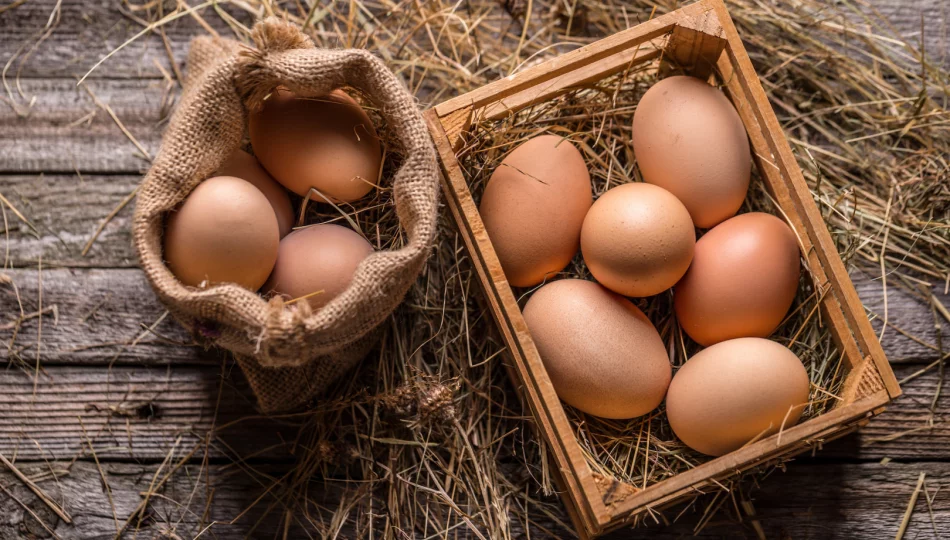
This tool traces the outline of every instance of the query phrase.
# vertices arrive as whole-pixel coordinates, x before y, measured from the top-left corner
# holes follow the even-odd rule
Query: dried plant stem
[[[923,487],[926,476],[925,472],[921,472],[919,476],[915,489],[912,493],[898,530],[895,537],[895,540],[902,540],[909,524],[920,493]]]
[[[44,491],[25,475],[11,462],[2,454],[0,454],[0,462],[5,466],[22,482],[47,506],[65,523],[71,524],[72,520],[68,513],[58,504],[49,497]]]
[[[138,191],[138,187],[136,187],[114,207],[112,211],[102,220],[90,238],[85,245],[81,253],[82,256],[87,256],[93,245],[109,222],[129,203],[134,199]]]

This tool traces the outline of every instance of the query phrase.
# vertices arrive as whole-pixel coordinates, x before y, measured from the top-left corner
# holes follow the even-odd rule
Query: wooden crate
[[[724,478],[798,454],[855,430],[901,391],[767,98],[722,0],[702,0],[445,102],[425,112],[440,156],[445,196],[483,285],[487,302],[508,348],[508,366],[513,382],[520,389],[551,452],[563,500],[580,535],[592,537],[640,518],[644,513],[688,499]],[[657,62],[659,70],[671,63],[697,77],[715,76],[738,111],[748,133],[756,167],[769,192],[802,240],[805,265],[816,283],[829,290],[821,300],[822,314],[842,354],[845,376],[839,401],[833,410],[644,489],[596,474],[586,461],[563,408],[551,384],[484,227],[456,155],[474,121],[496,120],[579,87],[648,62]]]

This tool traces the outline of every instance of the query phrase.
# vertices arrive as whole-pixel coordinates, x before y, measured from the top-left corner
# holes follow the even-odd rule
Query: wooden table
[[[222,522],[211,529],[217,538],[244,537],[256,521],[254,515],[226,524],[261,493],[261,486],[245,474],[219,474],[235,455],[249,455],[289,434],[278,421],[256,418],[251,395],[238,373],[223,374],[219,355],[179,344],[188,338],[175,323],[165,318],[138,268],[130,240],[130,207],[125,207],[111,220],[85,256],[82,249],[107,212],[132,193],[149,161],[141,154],[154,155],[178,89],[161,72],[170,70],[169,54],[183,63],[189,37],[204,31],[188,18],[166,28],[169,52],[157,35],[143,38],[115,55],[80,88],[75,81],[98,59],[140,29],[107,0],[63,0],[57,29],[34,51],[19,48],[46,25],[57,0],[33,0],[0,15],[0,64],[29,53],[28,61],[11,63],[6,80],[16,105],[0,104],[0,193],[36,227],[33,232],[6,208],[7,231],[0,249],[11,268],[0,271],[0,340],[13,346],[0,348],[7,367],[0,375],[0,452],[65,507],[73,524],[62,523],[9,468],[0,466],[0,539],[49,535],[29,513],[33,512],[61,538],[113,537],[116,527],[112,507],[120,523],[138,507],[155,474],[175,467],[183,453],[172,450],[193,447],[213,427],[238,418],[251,417],[210,445],[208,455],[192,455],[185,465],[204,461],[216,495],[210,508],[184,511],[171,500],[186,500],[197,484],[185,474],[174,475],[141,522],[141,537],[159,537],[172,529],[181,539],[199,534],[198,523]],[[828,446],[817,457],[798,459],[752,494],[760,523],[769,538],[893,538],[922,473],[932,501],[932,524],[925,495],[919,496],[906,538],[950,537],[950,397],[935,400],[939,371],[932,369],[904,384],[905,395],[859,434]],[[930,51],[947,51],[948,9],[938,0],[902,3],[896,0],[874,0],[895,24],[911,33],[919,30],[923,11]],[[887,299],[890,322],[927,344],[938,343],[933,313],[908,294],[891,287]],[[882,341],[900,379],[911,376],[938,358],[934,351],[888,327]],[[853,277],[871,316],[883,314],[882,288],[872,277],[858,272]],[[690,533],[698,517],[667,529],[616,535],[671,538]],[[261,469],[277,475],[291,466],[286,457],[264,452],[254,457]],[[713,537],[750,534],[751,529],[719,528],[714,520],[701,534]],[[264,521],[252,535],[273,538],[277,521]],[[950,348],[950,324],[943,320],[943,342]],[[24,314],[41,313],[16,324],[22,306]],[[114,115],[141,147],[120,131]],[[69,468],[69,474],[54,480],[51,473]],[[939,295],[949,307],[950,295]]]

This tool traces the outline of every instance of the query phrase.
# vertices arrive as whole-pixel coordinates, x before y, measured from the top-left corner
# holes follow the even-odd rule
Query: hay
[[[438,245],[424,273],[388,325],[379,350],[308,412],[291,418],[302,425],[297,440],[289,442],[299,459],[289,474],[273,479],[239,459],[236,465],[262,481],[262,491],[276,498],[266,511],[279,517],[283,526],[301,526],[323,536],[345,529],[355,536],[424,537],[473,530],[475,536],[506,538],[528,528],[538,533],[564,537],[563,512],[553,494],[550,463],[501,366],[503,347],[486,312],[478,305],[478,281],[454,225],[443,214]],[[821,0],[790,0],[781,7],[760,0],[733,0],[729,7],[843,256],[855,267],[879,276],[883,286],[902,286],[931,301],[932,294],[920,288],[921,277],[950,284],[950,217],[948,73],[912,44],[906,42],[859,0],[828,5]],[[192,17],[246,40],[250,17],[273,13],[303,25],[318,45],[368,47],[388,62],[427,106],[637,23],[675,5],[613,0],[589,4],[556,0],[515,0],[425,1],[357,0],[330,5],[246,1],[161,10],[161,1],[136,8],[146,34],[177,18]],[[652,483],[702,460],[672,440],[660,417],[620,424],[572,414],[591,462],[601,472],[642,485]],[[634,102],[621,100],[588,120],[582,103],[561,111],[557,124],[530,113],[509,120],[520,137],[537,130],[568,126],[562,133],[587,142],[589,161],[601,186],[635,179],[634,160],[619,126],[628,126]],[[806,361],[814,385],[809,416],[829,407],[836,391],[838,358],[812,310],[816,296],[804,279],[797,309],[778,333],[779,340],[796,337],[793,349]],[[343,209],[377,247],[399,245],[385,188],[370,203]],[[498,148],[475,152],[466,164],[471,178],[482,178],[516,139],[512,130]],[[696,531],[721,511],[744,518],[726,496],[714,495],[698,507]],[[679,339],[667,315],[669,298],[661,296],[647,308],[662,334],[676,344]],[[340,219],[338,211],[309,207],[309,221]],[[340,500],[318,503],[319,493],[329,485],[344,488]],[[592,138],[593,128],[611,117],[617,124]],[[766,199],[754,189],[749,203],[767,209]],[[677,364],[690,353],[675,346]]]
[[[631,126],[636,106],[645,91],[659,79],[656,62],[643,65],[526,109],[499,121],[475,123],[471,135],[459,153],[461,166],[477,203],[490,176],[509,152],[528,139],[543,134],[562,136],[579,148],[589,167],[595,198],[614,186],[641,180],[631,145]],[[686,447],[672,433],[662,405],[648,416],[627,420],[610,420],[587,415],[572,407],[564,405],[591,469],[609,478],[626,482],[643,489],[711,459]],[[788,346],[805,362],[811,381],[809,406],[804,411],[802,421],[820,415],[834,405],[844,375],[840,369],[842,356],[834,344],[829,328],[822,324],[817,307],[826,290],[816,291],[812,277],[803,272],[796,299],[787,317],[771,338]],[[681,331],[673,315],[671,291],[653,297],[633,300],[656,326],[676,369],[701,348]],[[750,190],[741,212],[760,211],[782,216],[754,170]],[[580,254],[557,276],[593,280]],[[533,289],[516,289],[515,294],[522,306]]]

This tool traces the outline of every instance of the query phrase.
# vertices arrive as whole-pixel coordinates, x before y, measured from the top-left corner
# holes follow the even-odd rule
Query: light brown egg
[[[762,338],[742,338],[722,342],[702,350],[686,362],[674,376],[666,398],[667,417],[674,432],[687,446],[707,455],[720,456],[737,449],[754,439],[757,440],[796,425],[809,398],[809,378],[803,364],[793,352],[777,343]]]
[[[263,289],[264,294],[276,293],[290,300],[305,298],[313,309],[320,308],[344,291],[348,287],[359,264],[375,250],[361,235],[346,227],[330,224],[320,224],[293,231],[280,242],[279,252],[274,270]]]
[[[578,250],[581,227],[585,215],[592,204],[592,193],[588,169],[579,151],[571,142],[559,136],[545,135],[530,139],[511,152],[493,173],[484,191],[479,208],[480,215],[509,283],[516,287],[533,286],[552,276],[566,267]]]
[[[205,281],[209,285],[231,282],[255,291],[265,282],[275,263],[280,239],[277,219],[271,204],[262,192],[249,182],[236,177],[220,176],[210,178],[199,184],[188,196],[177,211],[170,212],[166,219],[163,255],[170,270],[184,285],[197,286]]]
[[[671,368],[663,342],[650,320],[630,301],[590,281],[566,278],[544,285],[532,295],[523,311],[524,318],[556,392],[563,401],[589,414],[606,418],[625,419],[647,414],[661,403],[671,379]]]
[[[794,232],[780,219],[769,214],[754,212],[736,216],[711,229],[697,241],[692,264],[684,277],[674,288],[674,308],[681,328],[695,341],[706,346],[725,340],[741,337],[768,337],[785,317],[795,297],[800,279],[799,248]]]
[[[278,221],[280,236],[283,237],[290,232],[294,222],[294,215],[290,199],[285,188],[275,181],[263,168],[254,157],[241,149],[237,149],[229,156],[216,173],[216,176],[231,176],[243,179],[258,188],[267,198],[274,210]]]
[[[318,97],[299,97],[285,89],[276,89],[264,103],[263,109],[250,115],[249,130],[252,145],[258,160],[273,177],[288,189],[302,196],[306,195],[312,187],[333,200],[348,202],[355,201],[370,192],[378,180],[382,158],[380,142],[372,121],[357,102],[340,90]],[[312,199],[318,201],[323,199],[315,194]]]
[[[628,183],[610,189],[594,202],[584,221],[581,236],[581,249],[586,264],[592,275],[604,286],[625,296],[642,297],[658,294],[674,285],[685,273],[692,259],[695,243],[695,230],[688,211],[677,198],[667,191],[654,185],[642,183]]]
[[[657,82],[643,95],[636,108],[633,123],[633,147],[638,166],[644,181],[663,187],[680,199],[691,214],[694,224],[700,228],[709,228],[734,215],[740,208],[748,190],[751,168],[751,153],[746,131],[736,110],[722,92],[699,79],[687,76],[672,76]]]

